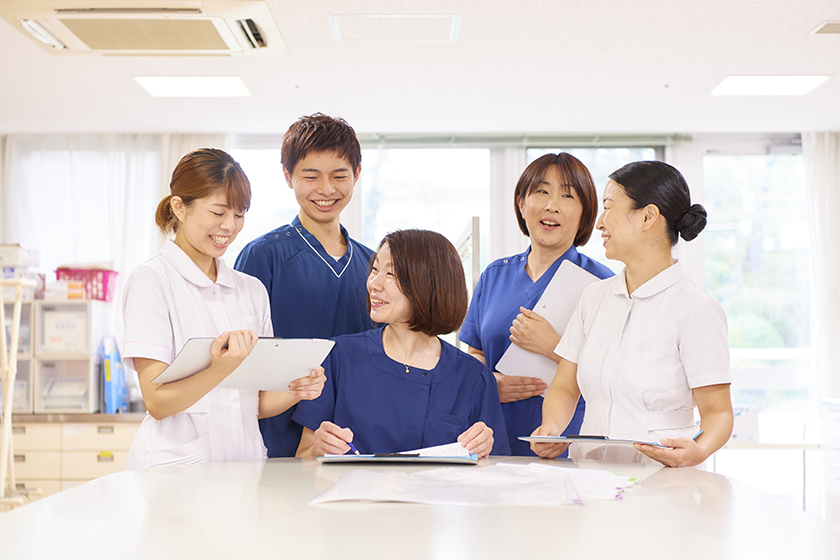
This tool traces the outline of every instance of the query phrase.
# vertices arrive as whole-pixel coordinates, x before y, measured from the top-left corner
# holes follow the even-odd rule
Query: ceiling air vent
[[[32,4],[7,0],[0,0],[0,15],[20,30],[38,41],[46,51],[57,54],[154,55],[221,55],[263,53],[268,54],[286,54],[286,47],[266,2],[253,0],[206,0],[190,3],[185,7],[178,5],[186,3],[173,0],[170,7],[161,6],[162,2],[136,0],[118,7],[79,8],[76,0],[48,0]]]
[[[830,21],[821,23],[811,34],[840,34],[840,21]]]

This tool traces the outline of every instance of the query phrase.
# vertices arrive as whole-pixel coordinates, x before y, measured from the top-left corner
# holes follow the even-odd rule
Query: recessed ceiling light
[[[827,80],[829,76],[729,76],[711,91],[711,95],[730,96],[770,96],[805,95]]]
[[[155,97],[248,97],[250,93],[241,78],[237,76],[145,76],[134,78],[148,93]]]

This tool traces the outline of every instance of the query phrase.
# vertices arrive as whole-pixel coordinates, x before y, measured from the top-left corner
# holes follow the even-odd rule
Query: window
[[[705,244],[706,289],[722,304],[728,319],[733,378],[733,399],[735,404],[751,405],[762,411],[763,423],[773,422],[773,426],[761,426],[775,433],[789,433],[791,426],[802,426],[808,399],[810,355],[810,312],[809,235],[803,161],[801,155],[772,154],[768,155],[704,155],[703,160],[705,206],[709,215]],[[792,422],[792,416],[801,418],[800,422]],[[791,437],[802,437],[800,433],[791,433]]]
[[[480,217],[482,255],[486,255],[489,250],[490,212],[490,149],[422,149],[384,148],[363,150],[362,177],[357,187],[362,197],[363,212],[362,221],[362,242],[373,249],[387,233],[397,229],[418,228],[434,230],[442,234],[455,244],[469,225],[473,216]]]

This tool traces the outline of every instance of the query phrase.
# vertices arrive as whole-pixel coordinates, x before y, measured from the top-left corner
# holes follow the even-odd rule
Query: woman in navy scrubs
[[[548,386],[538,378],[507,376],[495,371],[496,365],[512,342],[529,351],[544,355],[557,363],[561,359],[554,352],[561,336],[543,317],[532,311],[562,262],[568,260],[601,279],[614,276],[610,269],[578,252],[576,247],[584,245],[589,239],[597,216],[598,204],[594,183],[588,170],[575,156],[565,153],[543,155],[525,169],[517,184],[514,195],[514,208],[521,231],[531,239],[531,245],[525,252],[493,262],[482,273],[458,339],[468,345],[468,352],[486,364],[494,371],[513,455],[534,455],[527,442],[518,441],[517,437],[531,434],[542,422],[543,393]],[[583,419],[584,403],[582,398],[565,433],[578,433]]]
[[[508,438],[494,378],[490,370],[479,361],[437,337],[457,329],[463,320],[468,305],[465,279],[458,252],[441,234],[424,230],[404,230],[387,234],[373,258],[367,284],[371,320],[385,327],[335,338],[336,344],[324,364],[327,381],[321,396],[298,407],[292,419],[304,426],[297,457],[348,453],[351,441],[360,453],[390,453],[459,442],[472,454],[509,454]]]

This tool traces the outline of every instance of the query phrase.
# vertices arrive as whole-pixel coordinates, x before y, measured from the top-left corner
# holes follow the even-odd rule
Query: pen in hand
[[[360,453],[357,448],[356,448],[352,442],[347,442],[347,443],[349,446],[351,451],[356,455],[360,455]]]

